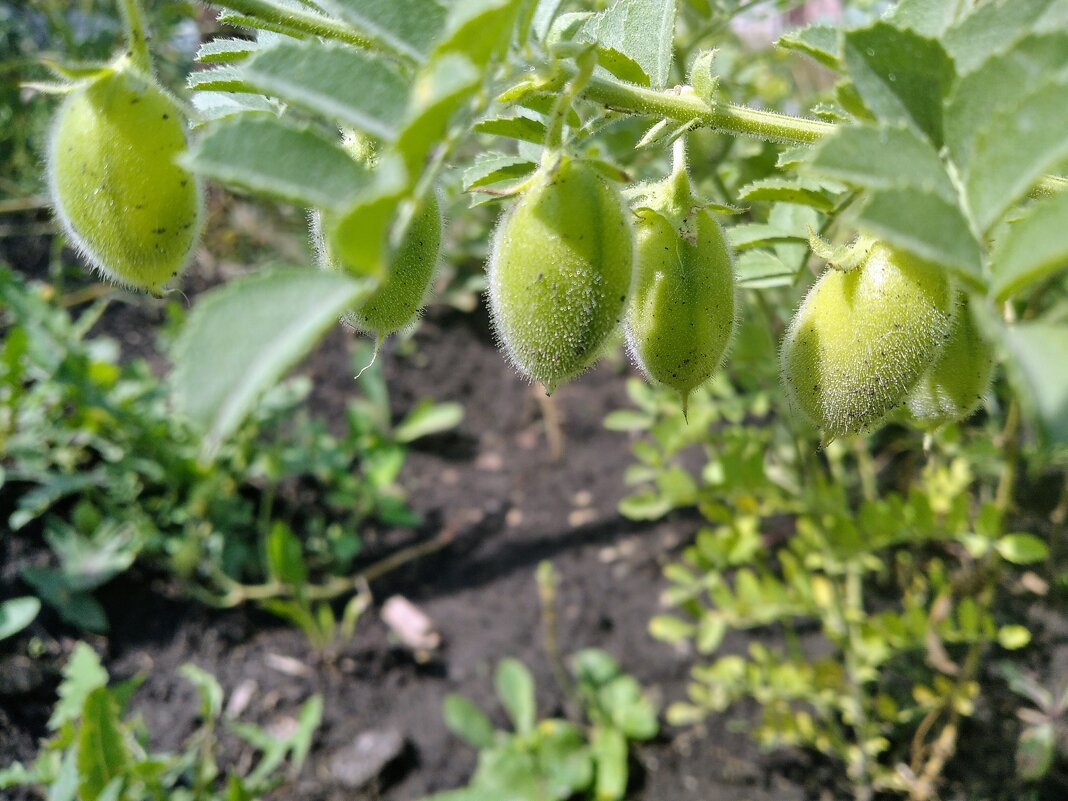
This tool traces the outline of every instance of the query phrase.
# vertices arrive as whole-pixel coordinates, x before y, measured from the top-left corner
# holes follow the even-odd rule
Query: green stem
[[[151,75],[152,66],[145,24],[145,16],[140,0],[121,0],[121,9],[125,27],[130,59],[134,67],[146,73]]]
[[[576,59],[578,67],[571,77],[568,86],[557,98],[551,114],[545,143],[546,151],[550,153],[559,150],[563,142],[563,132],[566,119],[575,99],[590,80],[596,65],[596,50],[588,49],[580,53]]]
[[[250,15],[289,30],[351,44],[358,47],[381,50],[408,62],[413,61],[409,55],[398,52],[381,42],[377,41],[345,24],[319,14],[303,11],[296,8],[281,8],[266,0],[226,0],[219,4],[240,13]]]
[[[654,115],[683,122],[695,122],[701,126],[728,133],[746,135],[786,144],[799,145],[814,143],[833,130],[835,125],[817,120],[790,116],[729,103],[717,103],[710,106],[695,95],[674,91],[664,92],[623,83],[594,74],[581,94],[588,99],[613,109],[630,113]]]
[[[807,145],[817,142],[836,128],[834,124],[808,118],[792,116],[731,103],[707,104],[687,88],[661,91],[629,84],[599,76],[593,76],[582,93],[585,98],[617,111],[633,114],[652,115],[684,122],[695,122],[700,126],[727,133],[749,136],[789,145]],[[1032,190],[1032,197],[1043,197],[1068,190],[1068,179],[1057,176],[1043,176]]]

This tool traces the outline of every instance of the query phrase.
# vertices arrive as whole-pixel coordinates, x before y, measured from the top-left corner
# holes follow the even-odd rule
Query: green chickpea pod
[[[592,165],[563,156],[549,157],[520,194],[518,202],[502,216],[495,234],[488,269],[490,306],[498,340],[518,370],[550,391],[584,371],[597,358],[609,334],[621,321],[630,289],[634,262],[634,242],[629,213],[619,194]]]
[[[878,425],[890,411],[901,404],[940,352],[953,323],[953,293],[944,270],[879,242],[863,241],[857,245],[858,265],[850,270],[828,269],[812,287],[790,324],[784,338],[781,354],[782,376],[792,404],[831,438],[866,431]]]
[[[150,76],[135,67],[125,56],[97,76],[75,87],[65,98],[56,115],[47,149],[48,185],[56,214],[69,238],[92,267],[119,284],[157,293],[186,267],[198,237],[202,213],[201,193],[196,177],[176,162],[187,146],[183,114],[177,103],[153,82]]]
[[[732,338],[735,322],[735,291],[732,256],[719,223],[711,211],[696,205],[684,167],[684,157],[678,156],[674,175],[646,191],[636,211],[639,221],[635,224],[637,265],[635,287],[626,318],[627,346],[641,370],[651,379],[676,389],[681,397],[685,415],[691,391],[710,378],[720,364]]]

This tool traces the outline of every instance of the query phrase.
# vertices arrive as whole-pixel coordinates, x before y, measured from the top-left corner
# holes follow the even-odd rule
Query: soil
[[[432,309],[414,336],[414,348],[388,343],[382,354],[396,420],[423,398],[462,402],[467,415],[457,431],[419,442],[410,453],[400,483],[427,524],[409,536],[427,540],[447,530],[456,533],[452,543],[373,584],[377,610],[392,594],[407,597],[432,620],[444,644],[428,655],[403,648],[376,613],[363,616],[355,640],[329,661],[316,659],[303,634],[251,609],[216,612],[183,598],[163,578],[132,571],[100,592],[112,626],[109,637],[93,639],[113,677],[147,676],[133,702],[161,750],[177,748],[197,724],[197,698],[176,670],[189,661],[217,676],[228,698],[247,696],[241,719],[284,728],[309,695],[322,694],[325,714],[305,770],[271,796],[279,801],[415,801],[428,793],[462,786],[475,768],[475,752],[446,729],[440,711],[445,694],[456,691],[476,701],[502,727],[506,720],[493,695],[492,669],[503,656],[520,657],[535,673],[541,716],[564,713],[544,645],[534,569],[546,559],[559,571],[558,634],[562,654],[593,646],[608,650],[665,705],[684,698],[693,657],[651,638],[646,629],[665,584],[660,567],[686,545],[699,525],[698,517],[681,514],[651,525],[627,522],[616,509],[627,490],[622,476],[631,459],[629,438],[602,426],[606,413],[626,406],[626,365],[605,363],[552,396],[565,446],[562,459],[551,454],[543,404],[497,352],[484,310],[467,315],[440,307]],[[828,767],[801,753],[764,757],[737,724],[753,711],[744,709],[691,730],[666,727],[655,741],[636,747],[631,801],[778,801],[841,797]],[[31,758],[55,697],[56,669],[77,633],[60,629],[51,633],[35,690],[0,696],[0,765]],[[352,391],[352,335],[340,329],[328,336],[300,370],[314,378],[313,412],[339,421]],[[331,759],[369,730],[395,730],[406,742],[402,754],[370,785],[358,793],[340,786],[330,774]],[[151,351],[144,332],[160,322],[159,306],[147,301],[115,305],[99,325],[140,355]],[[12,586],[18,562],[33,557],[34,545],[5,535],[0,542],[0,586]],[[6,257],[40,278],[48,250],[9,243]],[[244,768],[250,755],[234,738],[225,739],[224,758]],[[1011,753],[984,754],[997,770],[1010,770]],[[397,539],[387,531],[369,550],[389,548]],[[723,647],[743,650],[747,640],[733,634]]]

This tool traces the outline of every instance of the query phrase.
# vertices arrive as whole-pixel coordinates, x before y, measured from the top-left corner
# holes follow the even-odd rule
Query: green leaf
[[[736,261],[735,268],[737,286],[746,289],[761,289],[792,285],[796,279],[799,269],[787,265],[775,254],[766,250],[748,250],[740,255]]]
[[[954,162],[962,173],[967,169],[975,137],[995,113],[1019,103],[1022,88],[1036,86],[1058,76],[1064,76],[1068,67],[1068,32],[1058,31],[1054,33],[1030,36],[1022,40],[1009,52],[997,55],[985,61],[974,71],[960,79],[947,101],[945,115],[945,138]]]
[[[976,5],[973,12],[948,30],[943,37],[944,46],[955,62],[959,74],[964,75],[975,69],[992,55],[1008,50],[1020,39],[1031,33],[1046,30],[1055,30],[1063,25],[1050,24],[1054,19],[1042,19],[1047,11],[1059,5],[1063,8],[1063,0],[1011,0],[1011,2],[989,2]]]
[[[436,403],[430,399],[425,399],[418,404],[401,423],[394,428],[393,435],[395,440],[402,443],[409,443],[423,437],[450,430],[459,425],[464,416],[464,407],[458,403]]]
[[[1043,722],[1025,728],[1020,734],[1015,755],[1016,766],[1019,777],[1026,781],[1036,781],[1042,779],[1049,772],[1056,754],[1056,731],[1053,722]]]
[[[289,268],[271,270],[234,281],[205,295],[189,316],[174,349],[173,394],[177,407],[206,432],[202,452],[205,457],[213,455],[223,440],[240,424],[260,395],[269,388],[310,349],[344,311],[355,306],[373,287],[342,274]]]
[[[498,665],[495,676],[495,682],[497,693],[517,732],[522,735],[529,735],[533,730],[536,717],[534,683],[530,672],[522,662],[512,658],[504,658]]]
[[[623,499],[618,506],[620,514],[630,520],[656,520],[669,513],[674,507],[669,499],[655,492],[642,492]]]
[[[1068,364],[1063,356],[1068,350],[1068,325],[1043,322],[1027,322],[1000,329],[1001,340],[1009,355],[1006,364],[1010,378],[1031,418],[1037,422],[1042,433],[1053,443],[1062,444],[1068,443]]]
[[[596,771],[595,798],[599,801],[616,801],[624,797],[628,781],[627,746],[625,735],[618,729],[598,727],[594,730],[591,745]]]
[[[865,104],[880,120],[891,122],[906,122],[917,127],[937,146],[941,146],[943,138],[942,101],[952,84],[954,76],[953,64],[939,43],[911,31],[898,29],[881,20],[866,28],[845,33],[845,58],[852,80]]]
[[[463,696],[451,693],[446,696],[443,705],[443,714],[446,726],[476,749],[483,749],[492,747],[495,741],[495,730],[488,716],[472,702]]]
[[[545,799],[570,799],[578,792],[587,788],[593,782],[593,762],[582,731],[573,723],[554,719],[542,723],[537,730],[540,740],[537,754],[539,771],[544,778]]]
[[[371,174],[372,183],[340,216],[326,216],[326,231],[332,251],[341,265],[351,274],[379,276],[384,275],[391,261],[390,256],[414,216],[414,207],[410,202],[407,206],[410,216],[402,219],[398,212],[410,186],[408,173],[399,156],[388,154],[380,160]]]
[[[210,721],[217,719],[222,714],[223,696],[223,691],[217,679],[211,674],[192,663],[186,663],[179,667],[178,674],[194,685],[201,699],[201,706],[200,715],[203,720]]]
[[[79,787],[79,796],[82,801],[96,801],[112,781],[122,775],[129,763],[130,757],[114,700],[105,687],[94,690],[86,697],[77,744],[77,765],[80,778]]]
[[[204,91],[193,94],[192,103],[202,118],[200,124],[247,112],[264,112],[274,115],[279,111],[275,102],[261,95],[239,94],[217,91]]]
[[[187,79],[187,88],[195,92],[208,91],[221,91],[239,93],[255,93],[255,89],[244,82],[241,71],[235,66],[227,64],[208,69],[200,70],[190,73]]]
[[[324,116],[335,124],[340,124],[386,140],[393,140],[406,111],[409,81],[396,66],[384,59],[354,48],[312,41],[300,42],[292,41],[279,44],[258,53],[243,66],[242,74],[247,82],[264,93]]]
[[[477,132],[498,136],[508,137],[540,144],[545,141],[547,132],[546,125],[539,120],[521,116],[501,117],[479,121],[474,127]]]
[[[649,625],[650,634],[655,638],[670,643],[680,643],[693,637],[696,629],[693,624],[669,615],[658,615],[651,619]]]
[[[532,4],[533,10],[531,15],[530,30],[537,39],[544,42],[551,26],[565,0],[537,0]]]
[[[982,231],[987,232],[1015,202],[1025,195],[1044,173],[1056,167],[1068,154],[1068,81],[1046,83],[1022,97],[1018,103],[993,115],[976,135],[965,183],[973,216]]]
[[[269,574],[274,579],[295,588],[300,588],[307,579],[308,572],[303,553],[302,543],[283,521],[275,521],[266,539],[266,555]]]
[[[892,189],[873,192],[860,211],[857,225],[894,245],[934,264],[946,267],[973,286],[983,287],[983,278],[980,248],[958,206],[932,193],[916,189]]]
[[[1028,629],[1023,626],[1017,625],[1006,625],[998,629],[997,634],[997,638],[999,645],[1007,650],[1017,650],[1026,646],[1031,640],[1031,634]]]
[[[945,2],[947,0],[901,0],[883,18],[898,28],[909,29],[925,37],[938,38],[955,22],[958,4]]]
[[[86,700],[92,691],[107,685],[108,675],[95,651],[85,642],[77,642],[74,647],[63,669],[63,679],[57,691],[59,697],[48,723],[48,728],[54,731],[60,729],[64,723],[75,721],[80,717]]]
[[[1034,535],[1026,533],[1013,533],[1000,538],[995,544],[995,548],[1004,559],[1015,564],[1028,565],[1043,561],[1049,556],[1049,546],[1041,539]]]
[[[605,10],[587,18],[575,37],[576,41],[596,42],[625,56],[639,66],[649,77],[652,87],[661,88],[667,84],[672,63],[676,8],[676,0],[617,0]]]
[[[821,182],[804,178],[795,179],[773,178],[765,178],[750,183],[738,190],[738,198],[743,201],[784,202],[810,206],[825,212],[831,210],[835,204]]]
[[[804,53],[825,66],[836,71],[842,71],[842,40],[840,28],[824,25],[809,25],[781,36],[776,43],[779,47]]]
[[[423,62],[444,28],[446,14],[444,6],[435,0],[319,0],[318,4],[326,11],[342,19],[371,41],[377,47],[417,62]]]
[[[998,301],[1005,301],[1013,294],[1055,273],[1068,267],[1068,194],[1061,194],[1050,200],[1034,204],[1023,219],[1013,223],[1006,234],[997,242],[991,255],[993,278],[991,289]]]
[[[70,579],[60,570],[46,567],[28,566],[21,570],[22,579],[30,584],[42,600],[57,611],[63,621],[77,627],[96,633],[104,633],[107,629],[107,618],[104,609],[91,594],[73,588]]]
[[[250,114],[226,119],[213,125],[193,146],[183,161],[192,171],[227,184],[305,206],[327,209],[340,209],[351,203],[359,191],[369,183],[369,173],[337,145],[310,128],[297,126],[263,114]]]
[[[641,65],[626,54],[607,46],[599,44],[597,48],[597,64],[621,80],[643,86],[649,86],[652,81]]]
[[[450,7],[445,26],[445,32],[436,47],[435,54],[456,51],[463,53],[475,64],[484,67],[492,60],[499,58],[506,52],[510,43],[518,12],[526,3],[522,0],[459,0]]]
[[[230,38],[216,38],[201,45],[195,56],[196,61],[205,63],[239,61],[247,57],[258,49],[259,45],[255,40]]]
[[[41,605],[40,600],[32,596],[25,596],[9,599],[0,603],[0,640],[10,637],[27,627],[36,617],[40,610]]]
[[[469,100],[482,84],[482,72],[471,60],[458,53],[447,53],[437,57],[418,76],[411,94],[411,104],[404,128],[397,141],[397,149],[403,158],[412,185],[421,173],[428,154],[444,137],[449,122],[458,108]]]
[[[774,244],[797,243],[807,243],[807,239],[799,234],[787,231],[773,225],[757,223],[746,223],[732,226],[724,230],[732,247],[738,250]]]
[[[949,201],[956,202],[957,193],[935,149],[913,129],[905,126],[871,125],[839,126],[818,144],[802,168],[865,188],[888,189],[909,186],[935,193]]]
[[[466,191],[504,181],[512,180],[524,177],[534,171],[537,165],[533,162],[521,157],[494,153],[483,153],[476,157],[472,164],[463,173],[463,189]]]

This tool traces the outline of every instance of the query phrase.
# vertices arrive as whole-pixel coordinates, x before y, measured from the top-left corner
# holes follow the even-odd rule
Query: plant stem
[[[812,144],[834,129],[835,125],[817,120],[790,116],[729,103],[716,103],[710,106],[695,95],[677,91],[664,92],[628,84],[595,75],[590,80],[582,93],[587,99],[623,112],[654,115],[684,122],[693,121],[704,127],[728,133],[746,135],[793,145]]]
[[[1014,397],[1009,407],[1004,428],[1000,436],[1000,442],[1002,453],[1003,470],[995,493],[995,505],[1003,512],[1008,510],[1013,500],[1013,492],[1017,473],[1018,437],[1020,422],[1020,414],[1019,405]]]
[[[145,27],[144,14],[140,0],[121,0],[121,9],[126,31],[130,59],[134,67],[150,75],[152,68],[151,59]]]
[[[283,9],[266,0],[225,0],[221,5],[240,13],[250,15],[293,31],[343,42],[364,48],[383,50],[406,61],[412,60],[407,55],[398,53],[347,25],[322,15],[291,8]]]
[[[787,145],[806,145],[815,143],[834,130],[837,125],[818,120],[756,109],[732,103],[719,103],[707,104],[686,87],[663,91],[642,87],[595,75],[590,80],[582,93],[585,98],[620,112],[657,116],[684,122],[694,122],[703,127],[726,133],[750,136]],[[1043,176],[1031,191],[1033,197],[1040,198],[1068,190],[1068,179],[1057,176]],[[565,67],[573,75],[576,69]]]

